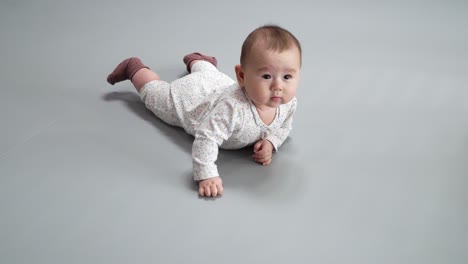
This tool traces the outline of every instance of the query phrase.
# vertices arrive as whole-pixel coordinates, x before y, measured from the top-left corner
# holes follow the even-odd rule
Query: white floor
[[[468,262],[468,21],[468,4],[463,1],[391,1],[376,3],[369,1],[257,1],[56,1],[1,1],[0,6],[0,88],[0,263],[385,263],[438,263],[463,264]],[[139,56],[165,79],[171,81],[185,74],[181,56],[194,50],[217,56],[220,70],[233,77],[242,42],[250,31],[266,23],[276,23],[289,29],[301,40],[304,52],[302,78],[298,94],[299,106],[292,134],[268,167],[259,166],[250,159],[251,150],[221,151],[218,163],[224,181],[225,193],[221,199],[200,199],[191,177],[191,138],[181,130],[164,124],[147,111],[128,81],[113,88],[105,82],[106,76],[122,58]]]

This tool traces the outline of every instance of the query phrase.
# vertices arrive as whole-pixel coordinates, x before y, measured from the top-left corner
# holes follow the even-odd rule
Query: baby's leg
[[[173,82],[177,88],[172,91],[182,96],[186,94],[190,95],[194,93],[201,95],[206,95],[216,93],[221,93],[226,87],[235,83],[235,81],[225,74],[221,72],[216,68],[217,62],[216,58],[198,53],[193,53],[185,56],[183,60],[187,67],[189,74]]]
[[[148,67],[143,64],[139,58],[133,57],[125,60],[121,62],[107,78],[108,82],[113,85],[116,83],[126,80],[131,80],[138,93],[143,86],[143,85],[151,81],[156,80],[160,80],[160,78],[155,72],[151,71]]]
[[[192,71],[192,65],[201,60],[203,60],[209,62],[215,66],[216,68],[217,64],[217,59],[214,57],[201,54],[201,53],[196,52],[194,53],[189,54],[185,56],[184,56],[183,60],[184,62],[187,66],[187,70],[190,74]]]
[[[147,68],[142,68],[134,74],[133,78],[131,80],[132,83],[138,92],[140,92],[141,88],[147,83],[156,80],[160,80],[160,77],[154,72]]]
[[[140,89],[140,96],[141,100],[145,103],[146,107],[150,110],[159,118],[168,124],[176,126],[182,127],[180,120],[177,115],[177,112],[171,91],[171,84],[160,80],[154,80],[144,84]]]

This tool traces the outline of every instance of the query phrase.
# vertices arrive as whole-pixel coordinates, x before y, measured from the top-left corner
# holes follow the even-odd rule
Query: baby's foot
[[[107,78],[107,82],[113,85],[116,83],[123,81],[128,79],[131,80],[134,74],[139,70],[143,68],[149,68],[143,64],[139,58],[135,57],[131,57],[122,61]]]
[[[207,56],[197,52],[189,54],[185,56],[184,56],[183,60],[184,62],[187,66],[187,70],[190,74],[191,70],[191,62],[192,62],[196,60],[203,60],[209,62],[215,66],[216,68],[217,64],[217,60],[215,57]]]

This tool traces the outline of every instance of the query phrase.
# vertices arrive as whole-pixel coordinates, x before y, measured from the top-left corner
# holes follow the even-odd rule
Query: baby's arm
[[[220,101],[204,120],[197,129],[195,135],[195,140],[192,147],[193,169],[194,179],[199,182],[199,192],[201,196],[215,196],[222,193],[222,182],[215,163],[217,159],[219,146],[225,141],[229,139],[234,131],[238,128],[240,123],[239,111],[236,111],[236,106],[229,102],[225,101]]]
[[[292,128],[293,117],[298,103],[295,97],[291,103],[290,109],[285,120],[280,128],[276,130],[265,138],[258,141],[254,146],[254,153],[253,157],[255,161],[263,165],[267,165],[271,163],[272,155],[273,151],[277,150],[287,138]]]

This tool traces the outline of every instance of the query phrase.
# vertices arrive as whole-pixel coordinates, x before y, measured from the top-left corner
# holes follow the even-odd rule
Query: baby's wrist
[[[274,150],[274,144],[270,141],[271,140],[265,139],[271,146]]]
[[[204,181],[211,180],[215,178],[219,178],[219,176],[211,176],[206,178],[200,179],[198,181],[199,183]]]

